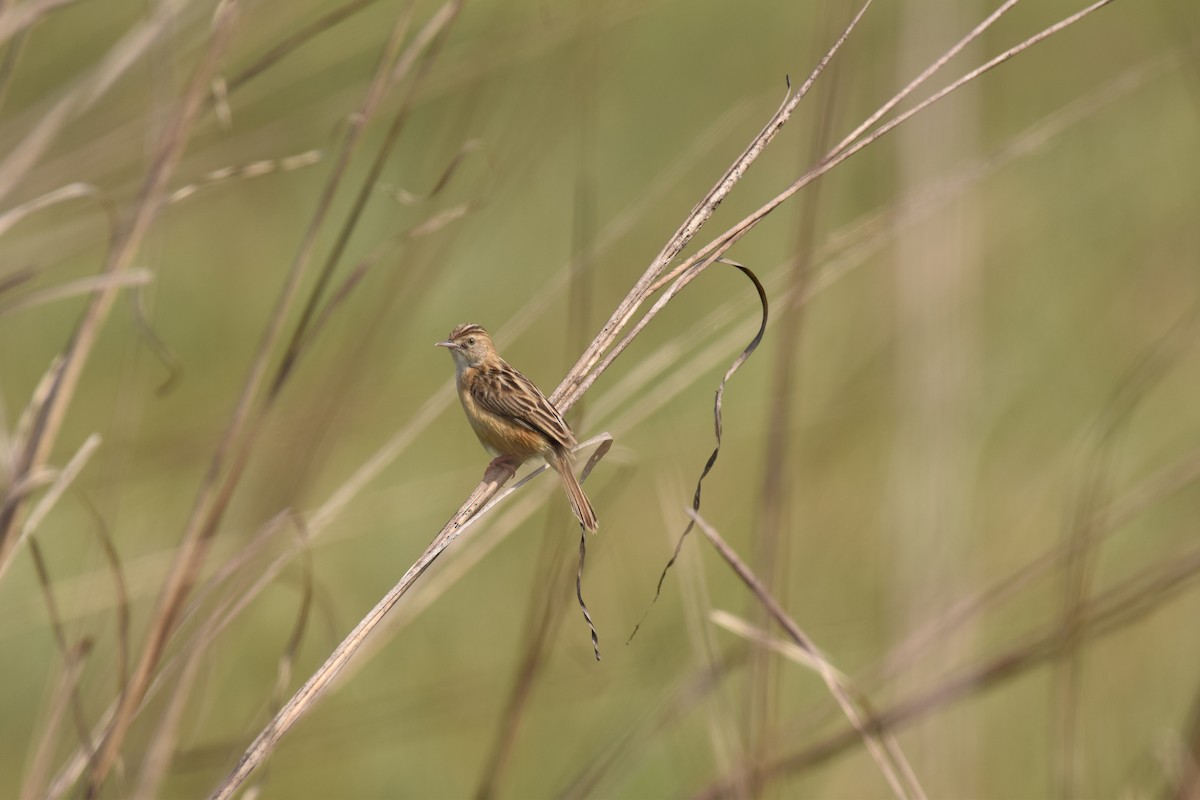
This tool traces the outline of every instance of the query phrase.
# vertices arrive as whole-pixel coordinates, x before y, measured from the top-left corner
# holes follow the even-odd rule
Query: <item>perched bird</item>
[[[497,457],[493,463],[506,462],[514,468],[533,457],[541,457],[558,473],[572,509],[584,528],[594,533],[598,526],[594,510],[572,470],[571,453],[577,440],[561,414],[532,382],[500,357],[487,331],[477,324],[467,323],[456,327],[447,339],[434,345],[448,348],[455,362],[458,394],[469,422],[486,450]]]

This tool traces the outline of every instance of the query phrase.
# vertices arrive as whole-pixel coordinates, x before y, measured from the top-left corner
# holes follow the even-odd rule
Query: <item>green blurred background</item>
[[[1193,0],[1121,1],[1013,59],[854,157],[774,213],[730,252],[766,282],[774,305],[765,342],[726,387],[724,449],[705,485],[703,514],[765,579],[799,624],[880,710],[928,695],[1004,653],[1032,654],[1031,634],[1062,642],[1070,580],[1060,564],[901,657],[903,642],[1082,531],[1112,534],[1075,563],[1085,598],[1146,575],[1149,596],[1115,596],[1124,625],[1082,629],[1077,660],[1035,659],[905,722],[897,739],[930,797],[1167,796],[1196,757],[1189,720],[1200,692],[1200,594],[1196,592],[1200,363],[1195,316],[1200,273],[1200,14]],[[156,691],[139,715],[103,797],[130,796],[180,681],[177,660],[196,662],[160,797],[206,796],[285,699],[407,568],[478,480],[486,461],[449,390],[450,360],[431,345],[464,320],[493,329],[502,353],[549,393],[686,214],[809,70],[849,18],[843,3],[610,2],[561,4],[467,0],[423,78],[392,87],[355,152],[286,323],[289,334],[394,115],[412,94],[411,112],[335,274],[338,285],[361,263],[370,267],[328,317],[264,422]],[[712,442],[712,397],[720,377],[759,324],[753,288],[732,270],[716,266],[673,301],[590,391],[572,419],[582,439],[607,430],[617,443],[586,484],[601,520],[582,583],[605,656],[596,664],[573,594],[576,532],[557,486],[539,478],[465,535],[402,602],[389,629],[253,778],[268,797],[501,797],[677,797],[707,791],[749,764],[774,764],[846,728],[816,674],[713,625],[716,609],[764,624],[757,604],[700,535],[692,537],[632,644],[624,640],[648,607]],[[201,186],[161,211],[132,264],[154,273],[142,296],[147,320],[183,370],[172,388],[123,291],[89,359],[49,462],[61,467],[93,432],[103,443],[36,533],[69,641],[94,641],[79,681],[82,720],[93,726],[117,693],[117,596],[95,532],[100,519],[115,541],[131,598],[131,646],[136,654],[185,522],[334,163],[334,154],[405,4],[384,0],[363,6],[230,93],[226,122],[207,103],[167,187]],[[82,1],[53,11],[10,43],[0,127],[0,157],[6,158],[152,14],[177,5],[179,12],[109,90],[79,110],[5,194],[1,212],[74,181],[94,185],[123,219],[210,33],[214,2]],[[769,199],[994,8],[979,2],[877,2],[800,109],[696,240],[702,243]],[[9,483],[16,421],[85,307],[84,297],[13,309],[7,303],[98,272],[109,233],[101,204],[78,199],[31,214],[0,237],[0,281],[31,269],[35,277],[0,295],[0,395]],[[0,582],[0,796],[20,792],[64,670],[27,547]],[[863,747],[732,786],[742,796],[886,797],[891,793]],[[228,80],[338,4],[247,2],[219,73]],[[915,95],[920,97],[1082,6],[1059,0],[1019,5]],[[210,645],[194,648],[207,618],[285,555],[287,565]],[[206,184],[208,173],[315,151],[323,156],[310,166]],[[53,775],[80,743],[69,714],[51,740]],[[327,503],[384,447],[386,460],[334,514]],[[304,637],[278,688],[280,662],[299,618]],[[537,665],[526,695],[514,702],[514,683],[524,663]],[[782,504],[763,499],[769,470],[781,470]],[[806,303],[788,303],[795,269],[803,269]],[[412,7],[414,32],[439,8],[423,1]],[[900,665],[883,679],[870,672],[891,658]],[[713,663],[733,660],[702,690]]]

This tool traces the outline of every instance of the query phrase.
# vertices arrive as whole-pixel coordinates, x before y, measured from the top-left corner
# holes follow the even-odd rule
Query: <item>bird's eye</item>
[[[474,345],[475,341],[474,337],[471,337],[467,339],[467,344],[470,345]]]

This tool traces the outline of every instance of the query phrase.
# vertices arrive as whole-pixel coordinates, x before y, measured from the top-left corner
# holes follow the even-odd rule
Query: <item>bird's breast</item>
[[[470,369],[459,375],[458,384],[459,396],[466,415],[479,441],[490,454],[508,456],[524,461],[537,456],[543,456],[553,447],[544,437],[512,420],[489,411],[476,402],[470,390],[470,382],[473,376]]]

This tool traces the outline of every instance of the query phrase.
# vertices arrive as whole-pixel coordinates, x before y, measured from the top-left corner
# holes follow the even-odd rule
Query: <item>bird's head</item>
[[[435,346],[447,347],[459,368],[472,367],[476,366],[495,354],[495,348],[490,336],[482,326],[472,323],[465,323],[456,327],[445,341],[437,342]]]

